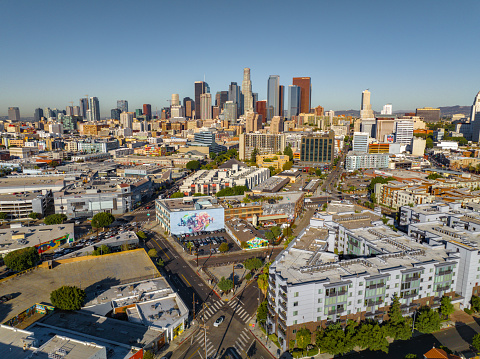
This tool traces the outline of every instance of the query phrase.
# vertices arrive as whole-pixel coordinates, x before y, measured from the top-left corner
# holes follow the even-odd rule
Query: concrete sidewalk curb
[[[262,343],[262,342],[253,332],[250,328],[250,327],[248,328],[250,332],[256,340],[256,341],[260,343],[270,355],[272,355],[273,358],[277,358],[277,356],[272,353],[271,352],[266,346],[266,345]]]

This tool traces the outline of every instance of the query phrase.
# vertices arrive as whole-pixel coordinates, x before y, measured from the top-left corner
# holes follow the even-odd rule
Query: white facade
[[[356,152],[363,153],[367,153],[368,151],[368,145],[369,133],[363,132],[355,132],[353,136],[353,151]]]
[[[127,128],[132,129],[134,114],[133,112],[122,112],[120,115],[120,126],[123,128]]]
[[[387,104],[385,105],[384,105],[382,110],[381,113],[383,115],[392,115],[393,111],[393,108],[391,104]]]
[[[438,143],[435,145],[443,150],[458,150],[458,142],[454,141],[442,141]]]
[[[413,120],[397,120],[395,123],[395,142],[399,143],[410,144],[411,144],[413,137],[413,129],[414,127]]]
[[[381,154],[358,153],[350,151],[347,155],[345,161],[345,169],[348,171],[354,171],[358,169],[384,168],[388,168],[389,158],[389,154]]]

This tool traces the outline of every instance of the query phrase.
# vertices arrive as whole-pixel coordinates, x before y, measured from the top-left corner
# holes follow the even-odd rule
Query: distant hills
[[[441,117],[445,116],[450,117],[454,114],[458,114],[461,113],[467,116],[469,115],[471,110],[471,106],[464,106],[457,105],[453,106],[439,107],[441,111]],[[343,115],[356,117],[360,117],[360,111],[351,109],[352,110],[341,110],[335,111],[335,115]],[[415,109],[411,110],[402,110],[394,111],[394,114],[399,114],[399,115],[407,113],[415,113]],[[375,115],[380,115],[380,112],[375,112],[374,111]]]

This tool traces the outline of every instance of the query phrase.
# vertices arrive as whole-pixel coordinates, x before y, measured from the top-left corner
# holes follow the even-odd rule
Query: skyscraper
[[[248,133],[258,131],[262,128],[261,115],[257,114],[253,112],[250,112],[246,113],[246,128],[245,132]]]
[[[133,124],[134,113],[132,112],[122,112],[120,115],[120,124],[122,128],[132,128]]]
[[[290,119],[294,116],[298,116],[300,112],[301,89],[299,86],[295,85],[289,85],[288,90],[288,118],[291,118]]]
[[[279,102],[280,98],[280,88],[279,80],[280,76],[276,75],[270,75],[268,80],[267,91],[267,100],[266,113],[267,121],[269,121],[275,116],[279,116],[279,110],[280,106]]]
[[[300,109],[300,113],[309,113],[311,108],[311,78],[309,77],[294,77],[293,80],[292,84],[300,87],[301,88]]]
[[[228,91],[220,91],[216,93],[215,104],[215,105],[219,107],[220,111],[224,108],[224,104],[228,101]]]
[[[179,94],[172,94],[171,97],[171,106],[179,106],[180,104],[179,98]]]
[[[392,104],[388,104],[384,105],[382,110],[381,113],[383,115],[392,115],[393,111]]]
[[[241,90],[240,86],[237,85],[237,82],[232,82],[229,86],[228,95],[228,101],[231,101],[237,105],[237,115],[239,115],[242,113],[241,102]]]
[[[256,109],[256,104],[258,100],[258,93],[254,93],[252,94],[253,98],[253,108]]]
[[[20,115],[19,108],[17,107],[9,107],[8,110],[8,117],[10,121],[20,121]]]
[[[279,116],[274,116],[271,121],[270,128],[270,133],[275,134],[283,133],[284,131],[284,122],[283,117]]]
[[[201,116],[201,102],[200,98],[202,94],[207,93],[209,93],[209,88],[207,83],[203,81],[196,81],[195,84],[195,118],[200,120]]]
[[[237,104],[232,101],[226,101],[224,107],[224,119],[229,121],[231,123],[236,123],[237,121]]]
[[[119,120],[120,119],[120,115],[121,113],[120,109],[116,108],[115,109],[111,109],[111,119]]]
[[[39,122],[43,116],[43,109],[39,108],[37,108],[36,110],[35,108],[34,117],[34,122]]]
[[[128,112],[128,101],[126,100],[117,100],[117,107],[120,111],[121,112]]]
[[[146,120],[151,120],[152,116],[151,111],[151,105],[149,104],[143,104],[143,114],[146,116]]]
[[[88,98],[81,98],[80,101],[80,116],[82,116],[84,120],[87,119],[87,111],[89,107],[88,102]],[[46,115],[48,114],[45,114],[45,117],[49,118]],[[118,105],[118,102],[117,103]]]
[[[192,113],[195,109],[195,105],[194,101],[190,98],[189,97],[185,97],[183,100],[183,106],[185,110],[185,117],[190,118],[192,118]]]
[[[362,92],[362,99],[360,115],[361,119],[369,119],[374,118],[374,114],[370,102],[370,97],[371,93],[367,90],[366,90]]]
[[[479,91],[474,99],[474,101],[471,110],[470,119],[472,130],[472,141],[477,142],[479,141],[480,137],[480,93]]]
[[[250,68],[244,68],[244,72],[242,86],[242,92],[244,99],[243,98],[244,105],[243,109],[245,114],[249,112],[253,112],[254,110],[253,103],[252,86],[250,78]]]
[[[200,110],[201,116],[199,117],[203,120],[212,119],[211,93],[205,93],[200,96]]]
[[[81,116],[80,112],[81,114],[80,106],[74,106],[73,109],[73,115],[76,116]]]
[[[279,88],[279,108],[278,113],[279,111],[279,116],[284,116],[284,105],[285,89],[283,85],[280,85]]]
[[[261,119],[262,123],[265,123],[267,120],[267,101],[265,100],[261,100],[263,101],[257,101],[256,104],[256,111],[260,116],[261,114]]]
[[[69,116],[73,116],[73,106],[67,106],[66,109],[66,115]]]
[[[90,104],[89,108],[90,112],[90,117],[89,121],[100,121],[100,112],[99,101],[97,97],[91,97],[90,100]]]

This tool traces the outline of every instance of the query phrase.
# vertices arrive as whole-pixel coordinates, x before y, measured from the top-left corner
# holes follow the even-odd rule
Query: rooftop
[[[204,196],[200,197],[187,197],[170,199],[166,199],[156,200],[161,203],[170,211],[181,211],[202,209],[211,208],[223,208],[217,201],[216,197],[210,196]]]
[[[36,303],[44,302],[50,303],[50,292],[66,284],[74,285],[86,290],[87,296],[91,296],[95,291],[108,289],[112,286],[161,276],[143,248],[134,250],[99,256],[87,256],[79,258],[54,261],[53,269],[48,269],[46,264],[42,265],[37,269],[14,278],[0,282],[0,293],[22,293],[9,301],[9,305],[0,305],[0,321],[2,322],[22,312]]]

